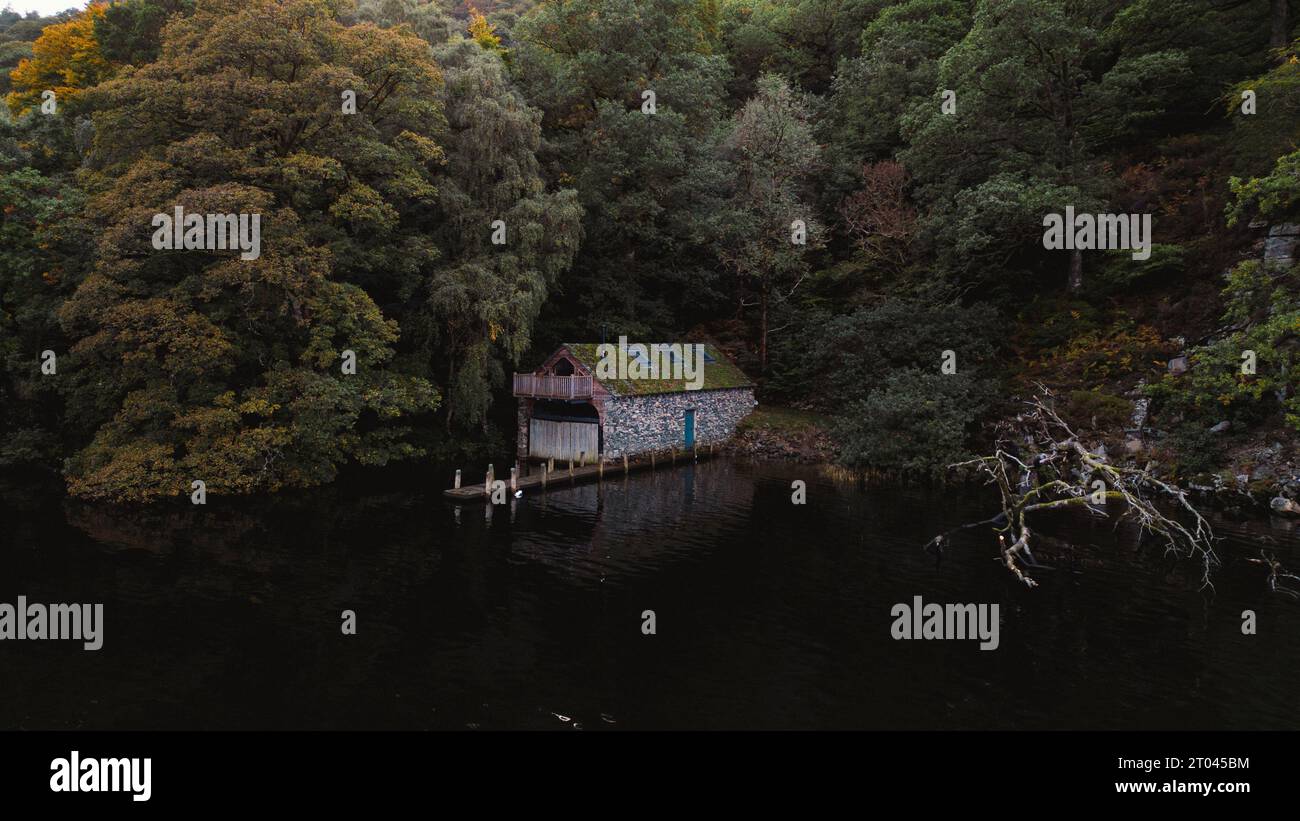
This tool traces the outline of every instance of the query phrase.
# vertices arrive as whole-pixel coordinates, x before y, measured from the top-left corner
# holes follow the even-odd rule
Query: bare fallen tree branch
[[[1282,582],[1289,581],[1300,582],[1300,576],[1287,572],[1283,566],[1278,562],[1273,554],[1261,551],[1261,559],[1246,559],[1249,563],[1267,566],[1269,570],[1269,575],[1267,581],[1268,587],[1271,592],[1279,593],[1300,601],[1300,590],[1287,586]]]
[[[950,465],[950,469],[973,469],[999,490],[1002,512],[983,521],[960,525],[936,536],[927,546],[941,550],[954,533],[974,527],[991,526],[998,538],[1001,564],[1030,589],[1038,584],[1026,571],[1039,566],[1030,549],[1032,533],[1027,520],[1033,513],[1079,507],[1096,516],[1109,517],[1115,506],[1122,508],[1118,518],[1135,520],[1141,531],[1163,541],[1167,553],[1199,561],[1202,567],[1201,588],[1211,587],[1210,572],[1220,564],[1213,547],[1214,535],[1210,524],[1188,500],[1186,491],[1153,475],[1151,463],[1140,469],[1110,464],[1103,449],[1090,450],[1054,410],[1052,393],[1040,384],[1039,394],[1025,403],[1028,409],[1000,429],[994,454]],[[1162,501],[1172,504],[1186,522],[1165,513],[1156,505]]]

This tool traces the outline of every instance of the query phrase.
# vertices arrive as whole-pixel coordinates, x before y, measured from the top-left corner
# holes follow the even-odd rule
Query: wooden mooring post
[[[570,485],[594,479],[604,482],[606,454],[591,450],[574,449],[570,457],[553,456],[531,461],[517,460],[510,465],[508,480],[501,480],[502,491],[508,486],[511,496],[522,495],[526,488],[540,488],[548,491],[552,473],[557,473],[555,461],[561,461],[560,469],[564,470],[566,466]],[[460,469],[454,470],[453,485],[442,492],[444,496],[459,500],[493,500],[497,482],[495,464],[487,464],[482,485],[476,484]],[[657,470],[660,450],[648,450],[635,455],[620,453],[615,459],[621,459],[624,477],[629,477],[634,461],[638,470],[648,467]],[[678,450],[697,461],[700,457],[714,455],[719,451],[718,444],[707,442],[668,447],[670,461],[676,466]],[[618,461],[611,461],[611,470],[618,471]],[[594,466],[587,463],[588,455],[596,460]]]

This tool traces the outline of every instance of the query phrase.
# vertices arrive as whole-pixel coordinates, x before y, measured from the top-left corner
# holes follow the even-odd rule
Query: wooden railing
[[[593,389],[593,376],[559,376],[515,373],[513,383],[513,392],[516,397],[524,397],[558,399],[570,399],[591,398]]]

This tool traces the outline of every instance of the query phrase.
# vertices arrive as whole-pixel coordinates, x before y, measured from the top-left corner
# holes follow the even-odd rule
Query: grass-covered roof
[[[711,390],[748,387],[752,386],[752,381],[715,346],[703,342],[705,354],[703,385],[698,390]],[[597,377],[597,381],[615,396],[646,395],[687,391],[689,380],[665,378],[639,379],[605,379]],[[598,343],[564,343],[564,347],[585,367],[595,374],[600,360]],[[697,343],[679,343],[684,351],[694,350],[686,347]],[[652,343],[644,343],[648,352]]]

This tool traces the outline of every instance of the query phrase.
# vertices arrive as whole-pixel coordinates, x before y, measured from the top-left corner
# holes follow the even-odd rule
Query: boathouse
[[[616,460],[628,456],[721,443],[732,436],[739,422],[756,406],[752,384],[742,371],[711,344],[695,350],[688,343],[643,346],[647,349],[673,349],[673,365],[683,351],[702,353],[702,379],[671,378],[681,372],[680,366],[649,377],[620,371],[611,376],[608,367],[600,367],[603,347],[596,343],[564,343],[533,372],[514,374],[514,394],[518,399],[517,455],[520,460],[573,459],[587,462]]]

